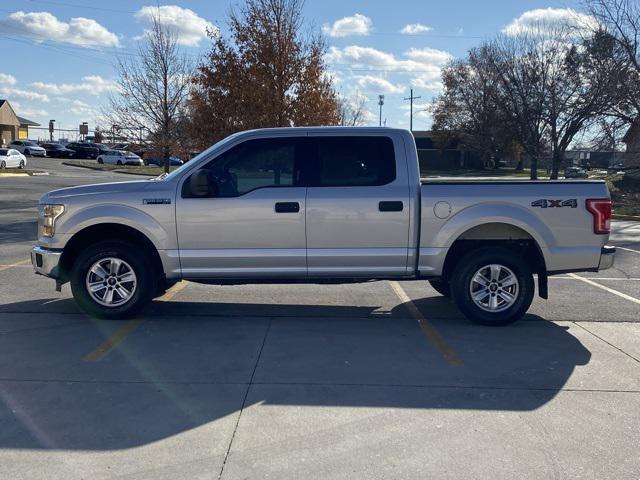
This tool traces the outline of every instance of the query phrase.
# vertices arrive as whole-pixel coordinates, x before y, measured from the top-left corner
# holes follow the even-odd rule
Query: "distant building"
[[[627,131],[622,140],[626,146],[626,150],[624,158],[625,166],[640,166],[640,121],[637,121],[632,123],[632,124]]]
[[[25,139],[29,138],[29,126],[40,126],[40,124],[19,116],[15,112],[8,100],[0,99],[0,145],[7,145],[12,141],[18,139]]]

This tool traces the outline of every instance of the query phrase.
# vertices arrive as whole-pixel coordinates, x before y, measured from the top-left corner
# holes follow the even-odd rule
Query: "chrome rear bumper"
[[[614,264],[614,262],[616,251],[616,247],[612,246],[604,246],[601,250],[601,255],[598,270],[603,270],[611,268]]]

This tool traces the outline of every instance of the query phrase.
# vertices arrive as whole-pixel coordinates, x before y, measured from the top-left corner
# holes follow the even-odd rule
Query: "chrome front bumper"
[[[33,246],[31,253],[31,261],[36,273],[55,279],[59,279],[59,263],[62,252],[61,250],[51,250],[43,248],[39,246]]]
[[[601,255],[598,270],[604,270],[613,267],[616,251],[616,247],[612,246],[604,246],[601,250]]]

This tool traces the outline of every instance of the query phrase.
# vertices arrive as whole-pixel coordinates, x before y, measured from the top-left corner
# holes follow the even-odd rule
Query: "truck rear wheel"
[[[518,254],[507,249],[489,247],[470,252],[459,261],[453,273],[451,284],[452,298],[459,309],[467,318],[476,323],[491,326],[507,325],[520,319],[527,311],[533,299],[535,287],[532,274],[528,266]]]
[[[94,317],[105,319],[123,319],[131,317],[147,304],[155,290],[153,270],[150,266],[151,262],[145,252],[133,244],[117,241],[104,241],[86,248],[75,261],[72,268],[70,282],[74,298],[82,310]]]
[[[446,281],[442,280],[429,280],[431,287],[443,296],[449,298],[451,295],[450,283]]]

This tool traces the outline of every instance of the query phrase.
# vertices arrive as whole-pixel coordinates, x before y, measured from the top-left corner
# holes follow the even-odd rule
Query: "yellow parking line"
[[[31,264],[31,260],[29,259],[25,260],[11,264],[4,265],[0,265],[0,271],[3,271],[12,268],[17,267],[30,265]]]
[[[145,320],[141,318],[133,319],[129,321],[115,332],[92,352],[83,357],[83,362],[93,362],[98,361],[102,358],[119,344]]]
[[[418,323],[423,333],[435,348],[437,349],[448,364],[456,367],[463,366],[463,363],[456,353],[446,342],[433,325],[424,318],[417,307],[398,282],[394,281],[388,282],[398,297],[408,309],[411,315]]]
[[[162,301],[166,302],[171,300],[177,294],[181,291],[188,285],[187,281],[182,280],[166,291],[164,295],[154,300],[158,301]]]
[[[581,277],[572,273],[567,274],[574,278],[601,289],[637,304],[640,304],[640,299],[639,299],[605,286],[583,277]]]
[[[129,321],[116,331],[93,351],[82,358],[84,362],[93,362],[101,360],[106,355],[117,346],[145,320],[141,318],[137,318]],[[156,299],[160,301],[168,301],[187,286],[188,282],[182,281],[175,285],[162,296]]]

